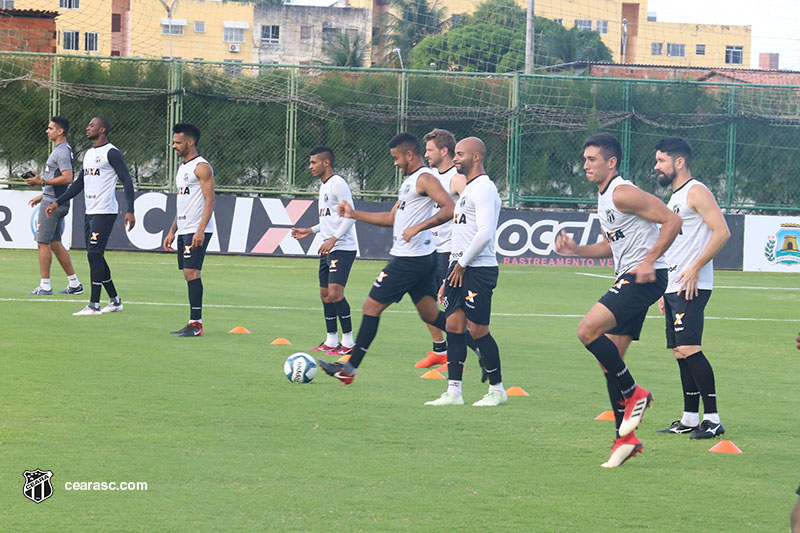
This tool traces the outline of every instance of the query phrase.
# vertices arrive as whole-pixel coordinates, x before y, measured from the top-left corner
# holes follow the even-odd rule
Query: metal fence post
[[[509,206],[513,208],[516,206],[521,179],[520,178],[520,143],[521,145],[518,110],[519,104],[520,76],[517,72],[512,79],[509,96],[509,107],[512,111],[512,115],[509,119],[508,128],[507,155],[508,196]]]
[[[48,119],[55,116],[60,115],[60,105],[61,107],[60,91],[56,88],[60,80],[60,59],[57,55],[51,58],[50,69],[50,77],[51,87],[49,91],[49,115]],[[51,153],[55,147],[55,144],[51,141],[48,140],[48,147]]]
[[[174,152],[172,147],[173,127],[182,120],[183,93],[182,86],[182,64],[180,60],[171,59],[169,67],[167,113],[167,123],[165,144],[166,170],[166,182],[172,192],[176,190],[175,178],[178,166],[178,159]]]
[[[297,68],[290,68],[288,82],[288,91],[289,101],[287,105],[286,116],[285,162],[285,175],[288,185],[290,191],[295,191],[296,150],[297,122]]]
[[[736,140],[735,100],[735,87],[731,86],[728,110],[730,117],[727,134],[726,165],[726,172],[727,208],[729,210],[733,204],[736,156],[736,150],[735,146]]]
[[[400,74],[398,81],[397,121],[397,133],[399,133],[407,131],[408,97],[408,74],[403,70]],[[403,177],[399,169],[395,168],[395,172],[396,186],[399,188],[402,183]]]
[[[626,179],[630,179],[629,173],[630,171],[631,118],[631,102],[630,89],[631,83],[627,80],[623,86],[624,110],[627,114],[622,125],[622,160],[620,168],[621,173]]]

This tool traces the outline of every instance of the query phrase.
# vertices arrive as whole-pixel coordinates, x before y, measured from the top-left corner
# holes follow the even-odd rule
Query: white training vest
[[[197,165],[201,163],[209,164],[206,159],[199,155],[189,161],[181,164],[177,171],[176,182],[178,192],[176,201],[177,213],[177,235],[194,234],[198,228],[201,220],[205,203],[205,198],[203,194],[201,184],[195,172]],[[204,232],[212,234],[215,230],[214,216],[213,212]],[[213,177],[213,167],[211,171]]]
[[[700,214],[691,209],[688,204],[688,194],[691,188],[695,186],[706,188],[706,186],[692,178],[673,193],[668,203],[668,207],[682,218],[683,223],[681,231],[665,254],[665,258],[669,266],[669,282],[665,293],[676,293],[680,288],[681,283],[676,282],[679,275],[696,260],[705,248],[711,238],[712,230],[705,222]],[[713,286],[713,259],[700,269],[698,281],[698,289],[712,290]]]
[[[420,195],[417,191],[417,181],[419,176],[424,173],[435,175],[434,171],[427,167],[423,166],[410,175],[406,177],[401,186],[398,197],[398,205],[395,215],[393,227],[393,245],[390,251],[390,255],[398,257],[418,257],[428,255],[435,251],[430,230],[424,230],[413,237],[410,242],[406,242],[402,236],[403,230],[414,226],[428,219],[432,216],[435,202],[432,198]]]
[[[611,246],[615,268],[615,272],[617,276],[628,272],[642,262],[657,240],[660,232],[658,225],[634,214],[623,213],[616,206],[613,199],[614,190],[619,186],[623,185],[636,186],[619,175],[611,179],[605,190],[598,194],[598,205],[597,210],[604,236]],[[668,268],[663,256],[657,259],[654,264],[655,269]]]
[[[487,175],[483,174],[468,182],[461,196],[456,204],[452,225],[451,251],[450,262],[458,261],[463,258],[462,265],[472,267],[486,267],[498,265],[495,251],[495,240],[497,224],[501,206],[501,201],[495,184]],[[476,235],[479,241],[487,243],[479,248],[480,242],[475,243]]]
[[[115,188],[119,177],[108,160],[108,152],[116,147],[110,143],[101,146],[89,148],[85,153],[83,161],[83,172],[85,207],[86,215],[103,214],[118,214],[119,209],[115,193]]]
[[[437,252],[442,253],[449,253],[451,250],[450,242],[452,225],[449,221],[441,225],[431,229],[432,238]],[[453,166],[443,173],[439,173],[437,169],[434,169],[434,176],[438,178],[444,190],[450,195],[454,202],[458,199],[458,195],[451,192],[451,179],[458,173],[454,164]],[[433,213],[436,214],[440,209],[439,205],[435,204]]]
[[[319,213],[319,232],[324,242],[335,235],[342,225],[353,219],[347,219],[338,215],[337,205],[343,200],[353,206],[352,194],[346,181],[341,176],[334,174],[321,184],[318,203]],[[338,250],[353,251],[357,249],[356,237],[354,224],[350,224],[349,228],[341,236],[337,236],[337,241],[332,250]]]

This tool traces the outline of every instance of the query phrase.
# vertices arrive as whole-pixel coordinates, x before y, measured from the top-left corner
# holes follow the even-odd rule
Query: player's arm
[[[215,200],[215,183],[213,173],[209,164],[205,163],[199,163],[195,169],[195,174],[199,181],[204,199],[204,204],[203,209],[198,227],[193,237],[191,247],[198,248],[203,246],[205,235],[205,230],[214,212]]]
[[[631,270],[635,275],[637,283],[644,283],[656,281],[654,265],[655,261],[663,255],[677,236],[682,226],[682,219],[672,211],[658,198],[635,187],[628,185],[621,185],[614,190],[613,197],[615,205],[623,212],[636,215],[644,219],[661,225],[659,235],[653,246],[648,252],[642,262]]]
[[[466,177],[461,174],[456,174],[451,178],[450,185],[450,192],[458,196],[461,196],[466,186]]]
[[[555,250],[559,255],[570,256],[578,256],[590,258],[604,258],[612,256],[612,251],[610,245],[605,239],[597,243],[589,245],[578,245],[571,236],[569,236],[563,228],[556,237]]]
[[[163,245],[164,250],[168,252],[173,252],[172,244],[174,240],[177,229],[177,215],[172,223],[167,235],[164,240]]]
[[[356,221],[356,219],[341,217],[337,226],[332,236],[321,245],[318,251],[319,255],[325,255],[330,253],[333,249],[336,243],[340,239],[347,233]],[[351,208],[354,206],[350,188],[344,180],[337,180],[332,184],[331,193],[341,202],[347,203]]]
[[[377,212],[369,212],[354,209],[352,205],[342,200],[337,206],[337,210],[340,217],[351,218],[355,220],[379,226],[393,227],[395,215],[399,202],[396,202],[391,211]]]
[[[84,172],[82,169],[76,180],[69,186],[67,190],[52,203],[48,205],[45,212],[48,217],[61,205],[63,205],[82,191],[84,187]]]
[[[487,187],[483,187],[485,191],[481,189],[475,191],[476,194],[470,196],[474,204],[477,230],[475,235],[454,266],[448,278],[451,286],[461,287],[463,275],[467,266],[494,238],[497,222],[494,204],[496,197],[494,191]]]
[[[697,285],[701,269],[719,253],[730,237],[730,231],[723,215],[713,195],[707,188],[700,186],[694,186],[689,190],[687,201],[690,208],[699,214],[712,231],[709,241],[696,259],[684,271],[680,273],[676,281],[681,283],[678,293],[684,292],[685,299],[689,300],[698,294]]]
[[[44,194],[40,194],[29,200],[28,204],[32,207],[34,207],[41,203]]]
[[[455,205],[451,197],[443,188],[440,181],[432,175],[427,173],[422,173],[417,180],[417,192],[422,195],[426,195],[433,199],[441,209],[431,217],[414,226],[407,228],[403,231],[403,239],[408,242],[417,234],[424,230],[439,226],[452,219]]]
[[[108,161],[122,182],[127,204],[127,208],[125,216],[125,224],[129,232],[135,226],[134,205],[134,192],[133,183],[128,168],[120,151],[116,149],[112,149],[108,151]]]

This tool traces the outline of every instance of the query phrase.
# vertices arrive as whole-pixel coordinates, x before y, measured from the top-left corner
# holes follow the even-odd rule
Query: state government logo
[[[769,262],[776,264],[791,265],[800,264],[800,251],[798,248],[798,240],[800,240],[800,224],[788,223],[780,224],[780,229],[773,235],[768,236],[764,250],[764,255]]]

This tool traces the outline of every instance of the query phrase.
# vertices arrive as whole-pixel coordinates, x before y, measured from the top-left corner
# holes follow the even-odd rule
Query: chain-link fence
[[[106,115],[114,126],[109,140],[122,149],[138,189],[172,190],[177,160],[171,148],[171,127],[182,119],[196,123],[204,133],[198,147],[214,166],[219,192],[302,196],[315,194],[319,184],[307,171],[308,153],[315,145],[328,144],[336,154],[336,171],[346,177],[357,197],[393,197],[399,181],[386,145],[394,134],[407,130],[421,137],[435,127],[449,129],[458,138],[480,136],[488,146],[487,171],[510,206],[586,207],[595,202],[596,189],[584,179],[581,144],[588,135],[604,130],[618,135],[623,144],[622,172],[646,190],[658,192],[652,172],[655,142],[666,136],[683,136],[694,146],[693,174],[711,187],[720,205],[730,210],[800,211],[800,181],[794,177],[800,154],[800,87],[610,79],[559,75],[501,75],[299,66],[292,67],[124,58],[92,58],[0,52],[0,117],[5,127],[0,130],[0,184],[19,186],[18,175],[31,168],[40,168],[49,151],[44,131],[49,117],[57,113],[69,118],[73,126],[69,137],[78,161],[90,143],[82,131],[92,116]]]

